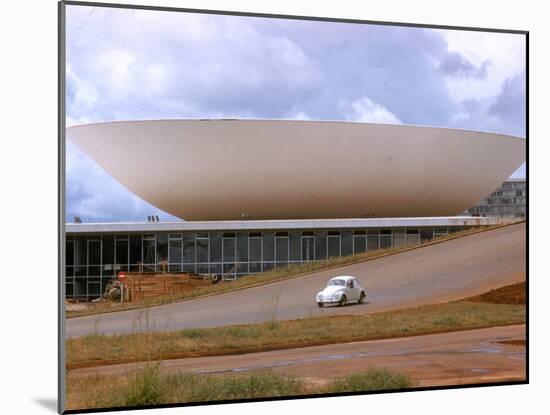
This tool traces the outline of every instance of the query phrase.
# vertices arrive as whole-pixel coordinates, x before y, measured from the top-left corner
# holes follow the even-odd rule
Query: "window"
[[[118,270],[123,271],[128,271],[129,257],[129,240],[128,235],[116,235],[115,240],[115,264],[119,266]]]
[[[101,276],[101,240],[88,240],[88,276]]]
[[[230,234],[223,234],[223,263],[236,263],[236,238],[234,233]]]
[[[114,262],[114,235],[103,235],[102,240],[102,261],[105,266],[107,264],[112,265]]]
[[[367,251],[371,251],[380,249],[379,242],[379,230],[377,229],[370,229],[368,230],[367,241]]]
[[[182,250],[183,246],[182,235],[169,235],[169,248],[168,252],[169,270],[171,272],[181,272],[181,266],[183,254]]]
[[[367,248],[367,236],[366,231],[362,230],[356,230],[355,232],[354,230],[353,243],[353,253],[355,254],[359,253],[366,252]]]
[[[379,245],[379,249],[387,249],[392,247],[392,230],[390,229],[381,229],[380,232]]]
[[[163,262],[168,262],[168,235],[165,233],[160,233],[158,234],[157,235],[157,241],[156,239],[157,247],[157,261],[158,263]]]
[[[448,234],[448,228],[434,228],[433,231],[433,237],[435,238],[445,236]]]
[[[249,262],[262,262],[262,240],[261,233],[249,233]]]
[[[326,259],[327,239],[327,232],[322,230],[320,230],[315,232],[315,259],[317,260]]]
[[[154,234],[143,235],[142,248],[143,265],[144,264],[143,270],[147,272],[155,272],[156,256],[156,238]]]
[[[74,264],[74,240],[71,240],[67,239],[66,242],[66,253],[65,257],[67,266],[73,266]]]
[[[222,263],[222,257],[223,235],[220,233],[210,233],[210,263]]]
[[[248,236],[246,232],[239,232],[236,237],[237,247],[237,263],[248,263]],[[245,268],[239,268],[239,272]]]
[[[262,250],[263,260],[265,262],[269,262],[274,261],[274,254],[275,248],[274,233],[272,232],[264,232],[263,237],[263,246]],[[264,269],[265,271],[265,267],[264,265]]]
[[[195,263],[195,236],[192,232],[191,234],[184,234],[182,238],[182,262],[185,264],[191,264]]]
[[[206,265],[209,261],[209,238],[208,233],[204,234],[198,233],[196,240],[196,263],[206,263]],[[203,273],[208,273],[208,269],[206,266],[206,271]]]
[[[406,244],[407,246],[411,245],[415,245],[420,243],[420,234],[419,229],[411,228],[413,229],[406,229]]]
[[[131,266],[130,271],[134,272],[140,270],[138,265],[142,260],[142,236],[139,234],[130,234],[130,264]]]
[[[278,265],[288,265],[289,255],[289,238],[287,232],[277,232],[275,236],[275,260]]]
[[[327,237],[327,258],[339,256],[341,255],[340,236],[340,232],[336,231],[329,231]]]
[[[313,261],[315,258],[315,239],[311,232],[302,232],[302,261]]]

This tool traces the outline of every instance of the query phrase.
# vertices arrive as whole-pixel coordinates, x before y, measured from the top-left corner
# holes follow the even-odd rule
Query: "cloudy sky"
[[[251,118],[340,120],[460,128],[493,132],[525,137],[525,36],[519,35],[352,24],[116,9],[67,5],[67,125],[114,120],[185,118]],[[157,214],[163,220],[178,220],[145,202],[125,189],[71,143],[67,143],[67,221],[78,215],[86,222],[135,220],[142,221],[150,214]],[[524,165],[512,177],[526,177]]]

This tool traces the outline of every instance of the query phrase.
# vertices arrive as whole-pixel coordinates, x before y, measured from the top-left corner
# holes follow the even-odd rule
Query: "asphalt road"
[[[109,334],[128,333],[150,330],[160,331],[187,328],[212,327],[311,317],[347,314],[361,314],[461,298],[524,279],[526,267],[526,231],[524,223],[467,236],[374,260],[318,272],[294,279],[219,295],[142,309],[73,318],[66,320],[66,337],[75,337],[93,333]],[[318,308],[314,298],[315,294],[324,287],[328,279],[337,275],[354,275],[367,290],[367,300],[366,304]]]
[[[159,365],[163,373],[228,374],[243,373],[269,369],[280,373],[294,375],[313,382],[322,383],[354,373],[361,373],[373,368],[385,367],[393,371],[405,372],[418,382],[418,386],[436,386],[526,380],[525,346],[502,343],[511,340],[525,340],[526,328],[524,324],[429,335],[308,347],[238,355],[165,360]],[[141,369],[148,363],[140,362],[71,370],[71,376],[82,377],[97,375],[110,376],[123,374],[128,375]]]

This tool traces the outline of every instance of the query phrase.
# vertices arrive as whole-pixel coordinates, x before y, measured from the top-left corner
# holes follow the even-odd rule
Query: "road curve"
[[[76,337],[92,333],[113,334],[138,332],[147,330],[166,331],[188,328],[211,327],[311,317],[347,314],[364,314],[372,312],[456,299],[524,279],[526,268],[526,233],[525,222],[514,225],[466,236],[373,260],[341,267],[337,269],[316,272],[302,277],[218,295],[142,309],[66,319],[66,337]],[[368,292],[367,303],[360,305],[350,305],[343,307],[327,307],[319,309],[314,301],[314,294],[325,286],[327,280],[336,275],[355,275]]]

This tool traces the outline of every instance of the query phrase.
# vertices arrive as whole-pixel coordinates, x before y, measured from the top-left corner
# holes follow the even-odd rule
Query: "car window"
[[[327,284],[330,286],[345,286],[345,281],[343,280],[332,280]]]

